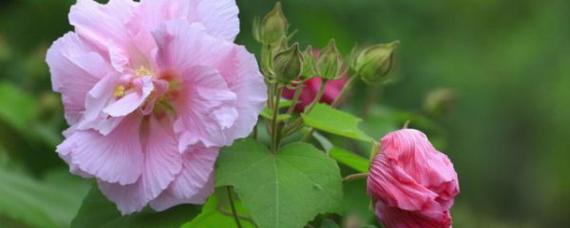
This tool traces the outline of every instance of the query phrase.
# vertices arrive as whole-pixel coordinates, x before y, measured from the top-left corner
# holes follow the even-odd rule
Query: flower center
[[[114,92],[113,91],[113,96],[116,98],[120,98],[124,96],[126,91],[126,87],[122,85],[118,85],[117,87],[116,85]]]
[[[139,68],[135,70],[135,75],[140,77],[143,76],[148,76],[152,77],[154,73],[150,70],[147,68],[143,66],[140,66]]]

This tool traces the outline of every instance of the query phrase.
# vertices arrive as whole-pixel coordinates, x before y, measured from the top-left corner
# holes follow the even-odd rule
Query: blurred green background
[[[353,45],[401,40],[395,72],[396,82],[382,88],[362,89],[348,103],[350,108],[363,109],[357,105],[373,102],[411,112],[420,111],[426,97],[433,89],[446,88],[454,90],[455,102],[448,112],[433,118],[442,128],[437,134],[446,139],[439,147],[453,160],[460,179],[461,191],[453,210],[455,227],[562,227],[570,223],[570,80],[570,2],[563,0],[443,0],[435,1],[413,0],[404,1],[388,0],[285,0],[283,6],[293,28],[299,30],[295,38],[303,45],[323,46],[334,37],[343,52],[349,53]],[[66,128],[58,95],[52,92],[47,67],[44,61],[46,50],[53,41],[71,29],[67,21],[67,13],[73,0],[1,0],[0,5],[0,168],[0,224],[20,226],[17,210],[57,218],[55,226],[64,226],[81,202],[89,183],[68,176],[66,167],[53,150],[61,140],[60,131]],[[242,31],[237,41],[255,52],[258,48],[251,35],[251,23],[254,17],[264,15],[275,2],[267,0],[237,0],[241,11]],[[25,209],[35,207],[50,208],[48,215]],[[370,102],[370,94],[376,95]],[[67,193],[62,199],[61,192]]]

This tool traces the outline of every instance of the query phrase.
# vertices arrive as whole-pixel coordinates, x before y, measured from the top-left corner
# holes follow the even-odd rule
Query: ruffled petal
[[[131,184],[137,181],[142,173],[144,159],[141,146],[140,137],[140,128],[141,116],[134,115],[127,118],[108,135],[103,135],[93,130],[75,131],[56,149],[60,156],[68,157],[70,161],[70,166],[79,170],[100,180],[111,183],[118,183],[124,185]]]
[[[198,75],[194,69],[187,69],[196,66],[213,66],[225,82],[217,82],[212,84],[214,90],[226,90],[222,85],[237,96],[231,107],[236,110],[231,112],[225,104],[222,108],[225,114],[221,116],[221,111],[201,108],[196,110],[203,113],[210,112],[209,117],[223,127],[214,128],[210,121],[201,121],[210,126],[206,128],[200,128],[190,127],[198,118],[187,117],[185,121],[177,121],[175,127],[176,133],[181,133],[184,128],[189,130],[187,135],[182,134],[181,141],[183,147],[197,142],[200,136],[213,136],[201,141],[207,146],[222,146],[231,144],[235,139],[246,137],[250,134],[254,126],[267,98],[266,87],[254,56],[243,47],[209,36],[199,29],[181,22],[175,21],[166,24],[153,33],[159,47],[157,61],[163,71],[177,72],[181,74],[182,80],[191,80]],[[213,92],[207,92],[202,99],[216,99]],[[181,108],[188,111],[189,104],[183,102]],[[204,85],[198,88],[208,89]],[[198,91],[185,88],[186,91]]]
[[[144,148],[144,169],[141,177],[136,183],[129,185],[112,184],[104,182],[99,182],[99,186],[102,192],[112,201],[116,203],[118,208],[122,214],[129,214],[140,211],[152,200],[161,194],[169,185],[180,172],[182,168],[182,156],[177,149],[177,143],[172,130],[168,127],[170,123],[162,124],[156,118],[151,117],[149,121],[148,136]]]
[[[229,41],[233,41],[239,32],[239,20],[238,15],[239,11],[234,0],[218,0],[214,1],[208,0],[143,0],[140,7],[137,11],[133,22],[143,26],[137,31],[145,30],[149,31],[157,28],[163,23],[172,20],[181,20],[188,24],[197,23],[202,24],[204,28],[210,35]]]
[[[267,99],[267,88],[262,75],[259,71],[258,65],[254,55],[250,53],[242,46],[235,46],[232,51],[227,56],[216,63],[217,69],[224,78],[228,85],[229,89],[235,93],[238,98],[236,104],[239,118],[236,120],[234,125],[225,131],[226,136],[232,140],[247,137],[252,131],[258,120],[259,113],[262,111]]]
[[[174,129],[179,137],[179,148],[181,152],[184,152],[188,146],[201,142],[208,147],[225,145],[231,143],[231,139],[226,136],[224,131],[227,126],[233,125],[238,116],[234,104],[237,98],[235,94],[228,89],[224,80],[215,70],[205,67],[196,67],[188,70],[184,75],[183,88],[180,95],[175,104],[175,108],[177,113],[177,118],[174,124]]]
[[[89,43],[97,48],[101,54],[107,57],[118,71],[123,71],[124,65],[128,64],[130,53],[135,51],[130,41],[130,35],[126,25],[133,15],[134,9],[137,7],[138,3],[128,0],[111,0],[104,5],[92,0],[78,0],[76,4],[72,6],[69,16],[70,23],[75,27],[75,31],[83,38],[89,41]]]
[[[387,158],[394,163],[390,167],[398,168],[402,175],[409,175],[414,181],[430,190],[439,194],[443,190],[450,194],[439,195],[449,200],[453,198],[459,191],[457,175],[448,157],[444,154],[436,150],[429,141],[426,135],[419,131],[412,129],[405,129],[399,131],[393,132],[382,140],[382,150]]]
[[[427,215],[424,213],[419,213],[416,211],[408,211],[395,207],[390,207],[379,201],[375,205],[375,214],[382,222],[386,227],[395,228],[450,228],[452,221],[449,211],[437,211],[435,214]]]
[[[192,150],[183,154],[183,166],[182,171],[165,191],[157,198],[150,203],[151,207],[158,211],[162,211],[174,206],[181,204],[200,204],[204,203],[208,196],[212,194],[214,190],[213,180],[214,176],[213,172],[215,161],[218,155],[218,148],[212,148],[196,147]]]
[[[70,32],[65,35],[53,43],[47,53],[46,61],[50,70],[53,91],[61,92],[65,110],[65,115],[67,122],[71,125],[76,124],[81,118],[82,114],[85,110],[85,102],[87,94],[101,78],[111,73],[112,69],[102,56],[83,42],[75,33]]]
[[[158,51],[156,60],[160,71],[172,71],[176,73],[181,73],[194,66],[215,66],[223,60],[225,56],[228,56],[236,45],[232,43],[216,38],[207,34],[198,25],[192,25],[180,20],[166,22],[153,31],[153,36],[158,46]],[[216,53],[214,56],[212,53]]]
[[[240,110],[236,108],[240,98],[228,86],[228,81],[216,69],[233,51],[235,45],[210,36],[198,29],[179,21],[166,24],[154,33],[155,38],[159,46],[158,57],[157,61],[162,71],[173,72],[182,80],[183,88],[179,97],[175,101],[175,107],[178,117],[175,123],[174,128],[179,137],[181,152],[188,146],[200,142],[208,147],[230,145],[236,137],[228,132],[240,119]],[[243,117],[253,116],[257,117],[260,112],[250,113]],[[252,82],[255,87],[255,80],[248,80]],[[253,125],[247,128],[252,131]],[[266,88],[264,84],[261,84],[262,88]]]
[[[239,32],[239,27],[240,27],[238,15],[239,11],[235,0],[218,0],[214,1],[208,0],[199,0],[194,12],[189,12],[191,22],[196,22],[204,24],[205,27],[209,34],[229,41],[233,41]]]
[[[449,213],[454,197],[460,192],[456,174],[448,158],[433,147],[425,135],[419,131],[411,129],[403,129],[390,133],[382,138],[380,152],[374,159],[369,172],[368,183],[368,191],[376,205],[376,212],[381,221],[388,227],[451,227],[451,217]]]
[[[129,34],[126,25],[132,16],[137,3],[129,0],[111,0],[106,4],[101,4],[93,0],[78,0],[76,4],[71,7],[69,18],[70,23],[74,26],[77,33],[82,37],[88,40],[97,47],[106,52],[109,47],[123,47],[129,42]]]
[[[373,199],[380,199],[384,201],[389,205],[412,211],[419,210],[435,201],[438,195],[425,187],[417,183],[414,179],[397,167],[393,167],[389,161],[378,159],[373,162],[372,168],[369,170],[370,174],[368,181],[368,185],[369,193]]]
[[[113,101],[113,93],[116,87],[120,83],[118,75],[111,74],[106,76],[95,85],[87,94],[85,102],[85,111],[83,117],[76,127],[76,130],[86,130],[93,129],[104,135],[108,134],[115,129],[122,120],[122,117],[116,118],[111,118],[108,114],[102,111]]]

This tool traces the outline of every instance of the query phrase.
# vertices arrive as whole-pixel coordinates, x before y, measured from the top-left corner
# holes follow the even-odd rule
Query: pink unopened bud
[[[380,153],[373,159],[368,179],[368,192],[374,203],[375,212],[379,220],[388,228],[413,228],[417,227],[444,228],[450,228],[452,223],[450,212],[455,197],[459,192],[458,178],[452,164],[446,155],[436,150],[421,131],[410,129],[404,129],[387,134],[381,141]]]
[[[303,88],[297,104],[295,108],[295,112],[303,112],[307,106],[311,104],[315,98],[320,88],[322,80],[319,76],[313,75],[314,77],[309,79],[304,82]],[[342,73],[336,80],[328,80],[322,97],[319,102],[322,103],[331,104],[337,99],[348,80],[346,73]],[[310,48],[304,53],[308,55],[304,59],[308,60],[312,57],[318,59],[321,57],[321,51],[318,49],[314,49]],[[293,99],[295,94],[295,90],[289,89],[285,89],[283,93],[283,97],[289,99]],[[306,68],[310,66],[305,67]]]

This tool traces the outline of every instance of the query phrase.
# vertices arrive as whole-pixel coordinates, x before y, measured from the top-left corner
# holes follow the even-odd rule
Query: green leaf
[[[208,200],[206,204],[203,206],[202,211],[198,216],[191,221],[183,225],[182,228],[207,227],[235,227],[236,225],[235,219],[231,213],[231,208],[227,202],[222,202],[224,199],[220,199],[219,195],[224,195],[220,192],[221,194],[212,195]],[[234,198],[237,213],[240,217],[240,224],[245,228],[255,227],[251,220],[242,218],[247,214],[240,201],[236,201]],[[220,190],[225,193],[226,189],[224,188]],[[223,213],[220,209],[224,209]]]
[[[316,104],[311,112],[302,114],[303,121],[307,126],[326,132],[362,141],[369,142],[373,140],[373,139],[358,128],[358,125],[361,121],[361,119],[347,113],[335,109],[327,105],[321,104]]]
[[[333,147],[329,152],[331,157],[336,160],[345,165],[359,172],[364,173],[368,172],[369,168],[369,160],[353,153],[338,147]]]
[[[178,227],[196,216],[200,211],[198,206],[192,205],[186,205],[178,206],[162,212],[154,212],[149,209],[142,212],[126,216],[122,216],[117,210],[114,204],[106,199],[100,192],[97,187],[93,187],[85,199],[77,215],[73,221],[71,227],[83,228],[98,227],[131,227],[135,228],[144,227]]]
[[[0,120],[13,127],[19,131],[25,132],[28,126],[35,118],[38,112],[36,103],[33,97],[25,92],[15,87],[11,84],[5,83],[0,83]]]
[[[223,149],[217,162],[216,177],[216,186],[232,186],[255,221],[261,227],[302,227],[320,213],[334,213],[342,210],[342,181],[339,168],[336,162],[311,145],[304,143],[293,143],[286,146],[276,154],[270,153],[266,146],[254,140],[249,139],[238,141],[230,147]]]
[[[41,182],[23,174],[17,172],[0,169],[0,217],[4,216],[32,227],[67,227],[80,205],[81,198],[87,193],[87,187],[84,183],[77,180],[67,174],[64,176],[58,176],[57,179],[53,176],[46,181]]]

